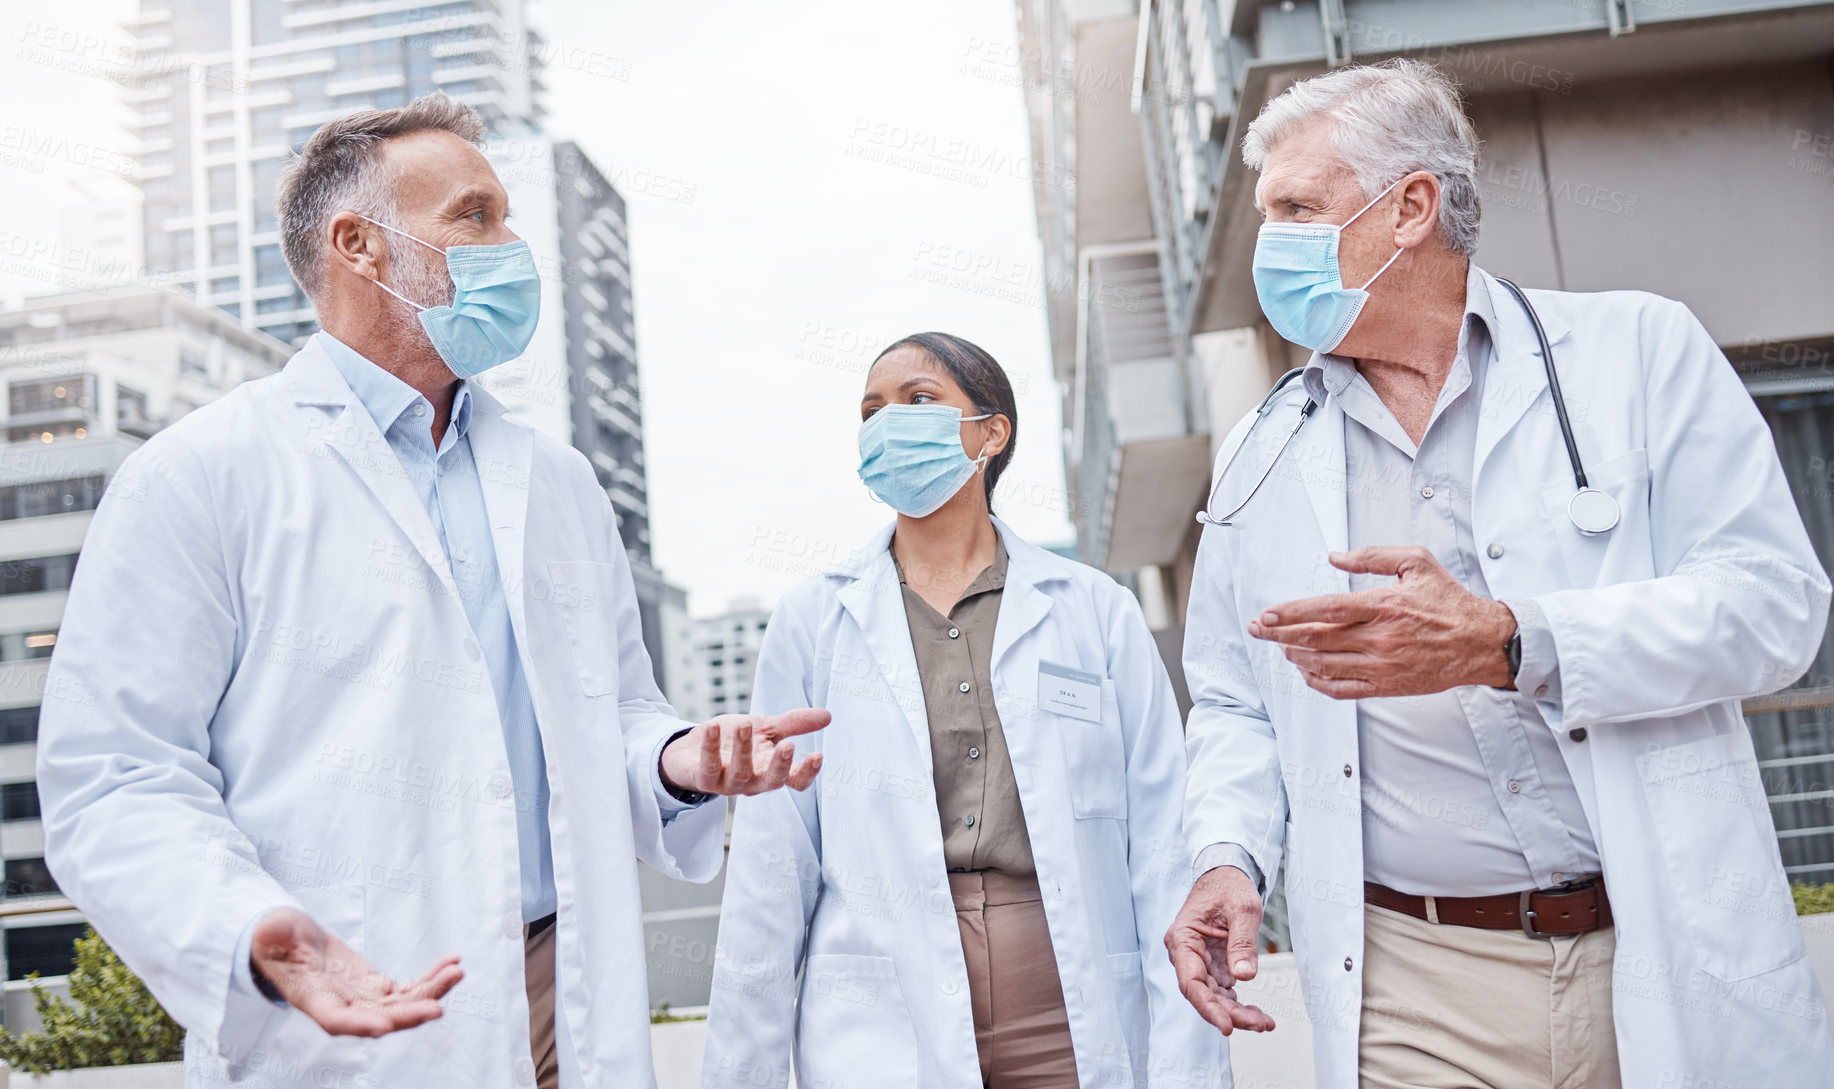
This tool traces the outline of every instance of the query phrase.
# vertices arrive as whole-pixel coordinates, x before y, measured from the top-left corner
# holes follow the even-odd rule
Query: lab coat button
[[[535,1080],[535,1069],[533,1063],[530,1059],[525,1058],[518,1060],[515,1071],[517,1082],[523,1085],[532,1085]]]
[[[511,793],[512,785],[508,776],[500,773],[491,777],[487,785],[493,798],[501,799],[506,797]]]
[[[475,661],[481,656],[481,650],[475,639],[468,637],[464,644],[464,648],[467,655],[471,660]]]
[[[1535,690],[1535,695],[1538,697],[1543,697],[1547,695],[1548,691],[1548,686],[1544,684],[1539,686]]]
[[[1353,769],[1350,764],[1346,764],[1343,769],[1343,773],[1346,778],[1353,776]]]
[[[506,938],[519,939],[523,936],[523,925],[519,916],[513,914],[506,917],[503,924],[503,931]]]
[[[1582,742],[1586,740],[1587,736],[1587,730],[1583,726],[1569,731],[1569,738],[1575,742]]]
[[[1487,549],[1487,553],[1490,558],[1495,559],[1501,558],[1504,554],[1505,550],[1504,546],[1499,542],[1492,542]]]
[[[1344,969],[1348,972],[1353,970],[1353,958],[1347,956],[1344,961]]]
[[[951,979],[943,983],[942,988],[943,994],[952,996],[958,993],[960,988],[959,983],[955,980]]]

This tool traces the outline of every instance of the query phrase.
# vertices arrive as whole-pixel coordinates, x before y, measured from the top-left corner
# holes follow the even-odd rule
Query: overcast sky
[[[855,440],[864,367],[882,344],[922,328],[954,332],[978,342],[1004,364],[1020,396],[1019,444],[1001,511],[1020,533],[1043,544],[1071,539],[1063,498],[1059,403],[1048,360],[1026,115],[1019,88],[1013,4],[999,0],[937,0],[917,6],[823,0],[768,5],[722,0],[689,6],[622,0],[532,0],[533,24],[548,38],[550,132],[579,142],[628,199],[655,559],[668,578],[688,588],[695,615],[721,612],[732,597],[774,598],[802,577],[850,551],[890,516],[857,482]],[[128,41],[111,20],[134,9],[129,0],[84,0],[58,5],[55,15],[0,11],[0,288],[9,298],[53,287],[29,250],[61,209],[116,186],[131,146],[116,88],[78,59],[65,70],[20,59],[44,33],[91,35],[93,58]],[[71,136],[70,150],[48,156],[7,154],[45,131]]]

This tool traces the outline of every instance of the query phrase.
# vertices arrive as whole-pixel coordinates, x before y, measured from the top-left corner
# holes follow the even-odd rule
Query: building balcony
[[[1084,248],[1076,288],[1078,350],[1065,410],[1070,429],[1072,516],[1084,560],[1114,572],[1173,562],[1186,535],[1209,474],[1209,441],[1184,355],[1172,334],[1163,291],[1160,247],[1151,241]]]

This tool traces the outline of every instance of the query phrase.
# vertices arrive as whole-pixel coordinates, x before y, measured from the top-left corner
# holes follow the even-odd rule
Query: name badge
[[[1100,724],[1102,683],[1100,676],[1042,660],[1039,667],[1038,694],[1037,701],[1040,709],[1084,721]]]

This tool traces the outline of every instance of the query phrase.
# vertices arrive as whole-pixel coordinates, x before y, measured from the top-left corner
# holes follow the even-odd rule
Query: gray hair
[[[1442,188],[1439,228],[1451,249],[1471,257],[1477,248],[1481,211],[1475,177],[1480,143],[1463,109],[1456,83],[1433,66],[1413,59],[1393,59],[1374,66],[1349,66],[1296,83],[1265,106],[1249,126],[1242,145],[1244,163],[1254,170],[1262,169],[1268,150],[1295,130],[1318,118],[1328,119],[1331,144],[1355,176],[1366,200],[1372,200],[1405,174],[1422,170],[1435,174]]]
[[[391,223],[396,213],[393,189],[381,166],[381,144],[390,138],[426,130],[447,131],[479,147],[487,129],[475,109],[440,92],[432,92],[400,108],[353,113],[320,127],[289,162],[280,177],[275,204],[283,255],[297,283],[317,303],[325,287],[324,228],[329,219],[342,210],[354,211]]]

